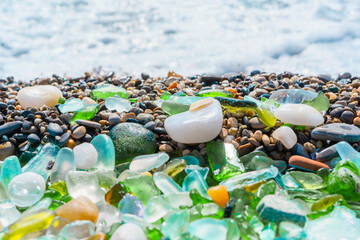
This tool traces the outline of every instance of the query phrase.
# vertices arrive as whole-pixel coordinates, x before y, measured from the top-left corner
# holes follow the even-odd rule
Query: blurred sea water
[[[53,73],[72,76],[100,67],[105,70],[114,70],[117,74],[126,73],[137,75],[143,72],[156,76],[164,76],[171,69],[180,74],[189,75],[207,72],[222,74],[228,72],[248,72],[254,69],[272,72],[290,71],[295,73],[312,74],[328,73],[334,76],[341,72],[348,71],[354,74],[360,75],[360,0],[180,0],[45,0],[0,0],[0,79],[10,75],[25,80],[40,76],[49,76]]]

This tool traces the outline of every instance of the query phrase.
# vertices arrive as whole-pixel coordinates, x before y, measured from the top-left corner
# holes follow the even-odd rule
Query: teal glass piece
[[[115,110],[120,113],[129,111],[132,107],[130,101],[122,98],[117,96],[106,98],[105,103],[105,105],[108,110]]]
[[[184,191],[191,191],[192,189],[196,189],[201,195],[203,197],[210,199],[210,198],[207,192],[208,188],[208,186],[202,174],[197,170],[192,170],[185,178],[182,187]]]
[[[275,239],[276,236],[277,226],[275,223],[269,223],[263,228],[259,234],[261,240],[271,240]]]
[[[225,221],[211,218],[203,218],[198,220],[197,220],[190,223],[187,228],[187,232],[191,233],[194,236],[199,239],[214,240],[227,240],[227,233],[229,229],[228,225]]]
[[[85,120],[90,120],[96,115],[100,108],[101,107],[97,104],[91,104],[73,114],[69,121],[70,124],[76,124],[76,120],[80,120],[78,119]]]
[[[22,171],[19,160],[16,156],[8,156],[4,161],[1,166],[0,174],[1,178],[1,181],[4,185],[7,188],[11,180],[16,176],[22,173]]]
[[[197,165],[190,165],[185,168],[185,171],[188,176],[192,171],[198,171],[203,178],[206,179],[209,172],[209,168],[205,167],[201,167]]]
[[[49,143],[46,143],[42,148],[35,157],[32,158],[22,169],[23,172],[33,172],[38,174],[42,176],[45,180],[46,181],[50,175],[51,171],[49,167],[48,169],[49,164],[52,164],[49,162],[55,162],[56,158],[57,155],[60,149],[59,147],[53,144]]]
[[[261,185],[256,191],[254,195],[254,197],[252,203],[252,207],[255,208],[256,208],[257,204],[259,203],[261,199],[267,195],[271,194],[275,194],[275,193],[277,186],[276,182],[273,180],[271,180]]]
[[[124,99],[128,99],[129,95],[129,94],[124,88],[115,86],[110,84],[106,84],[106,85],[99,87],[95,89],[90,92],[90,97],[94,99],[94,100],[101,99],[107,99],[108,97],[112,97],[116,95]]]
[[[63,104],[58,107],[58,108],[61,113],[65,113],[78,111],[84,108],[85,108],[86,104],[84,101],[74,98],[76,99],[72,99],[68,100]]]
[[[169,218],[163,223],[161,227],[161,231],[164,235],[170,239],[174,239],[179,238],[182,232],[186,230],[187,225],[189,224],[190,216],[188,211],[186,210],[183,210],[176,212],[169,216]]]
[[[197,158],[190,155],[186,155],[188,156],[177,157],[179,158],[175,158],[171,161],[179,159],[183,159],[185,160],[187,165],[195,165],[199,166],[199,160]]]
[[[218,89],[210,89],[208,90],[202,90],[196,93],[196,96],[203,97],[221,97],[232,98],[234,97],[234,93],[229,91]]]
[[[306,239],[306,234],[303,229],[303,228],[294,223],[286,221],[284,221],[280,223],[279,227],[279,231],[280,237],[282,237],[288,239]]]
[[[27,214],[33,213],[39,210],[44,209],[48,209],[50,206],[52,201],[51,198],[47,197],[44,198],[31,207],[27,209],[27,210],[23,212],[24,215]]]
[[[171,211],[173,210],[173,208],[167,199],[162,196],[153,196],[149,201],[144,211],[144,218],[147,222],[152,223],[156,222],[165,216]]]
[[[220,185],[224,185],[228,191],[231,191],[238,188],[242,188],[247,185],[253,184],[269,179],[275,178],[278,174],[279,173],[277,168],[273,166],[271,166],[268,168],[249,172],[241,174],[242,175],[237,175],[233,177],[220,182]]]
[[[2,182],[1,180],[0,183],[0,203],[4,202],[8,200],[9,200],[8,192],[7,187],[6,188]]]
[[[245,169],[242,163],[238,157],[237,152],[233,144],[216,142],[215,141],[211,141],[206,144],[206,150],[210,167],[213,173],[214,180],[220,181],[224,180],[236,175],[243,173]]]
[[[317,97],[317,93],[301,89],[282,89],[276,91],[272,93],[269,99],[273,99],[279,103],[283,104],[284,103],[292,103],[299,104],[301,103],[305,100],[312,100]]]
[[[66,174],[71,170],[76,170],[76,168],[74,160],[74,154],[72,149],[68,148],[65,147],[60,150],[56,158],[55,164],[51,170],[51,172],[50,179],[52,183],[54,183],[58,181],[65,181]]]
[[[114,145],[111,139],[108,135],[102,134],[100,134],[95,137],[94,137],[90,143],[94,146],[97,151],[98,155],[98,160],[94,168],[99,169],[103,169],[114,170],[115,166],[115,150]]]
[[[360,170],[360,153],[355,150],[350,144],[344,141],[342,141],[336,144],[336,149],[342,160],[351,160]]]
[[[259,217],[265,221],[274,222],[278,223],[282,221],[290,221],[296,223],[300,225],[304,225],[306,221],[305,209],[301,204],[293,200],[291,200],[284,196],[278,195],[266,195],[259,203],[257,206],[256,211]]]
[[[163,172],[157,172],[153,174],[153,178],[156,186],[166,195],[167,195],[174,193],[179,193],[184,191],[182,189],[170,176]]]

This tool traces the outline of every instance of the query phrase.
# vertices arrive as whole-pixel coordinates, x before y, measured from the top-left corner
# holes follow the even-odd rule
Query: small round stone
[[[31,135],[28,135],[27,139],[30,143],[35,144],[41,143],[39,142],[41,141],[38,135],[34,134],[29,134]]]
[[[74,152],[74,159],[76,168],[83,169],[87,170],[91,168],[96,165],[98,157],[98,155],[97,151],[93,145],[85,142],[79,145],[75,146],[73,150]]]
[[[39,201],[42,197],[44,193],[45,189],[45,181],[43,177],[38,174],[31,172],[26,172],[21,174],[14,177],[9,184],[8,188],[9,192],[9,196],[13,203],[19,207],[28,207],[34,204]]]
[[[47,128],[47,130],[50,134],[50,135],[54,137],[59,135],[63,134],[63,130],[59,124],[55,123],[50,123]]]
[[[72,131],[72,135],[75,139],[79,139],[85,136],[86,132],[86,128],[84,126],[80,126],[76,128],[75,128],[73,132]]]
[[[0,144],[0,161],[2,161],[6,159],[6,158],[15,154],[16,149],[15,145],[11,142],[7,141],[7,142]]]
[[[101,128],[101,124],[93,121],[83,120],[79,120],[81,119],[77,120],[76,119],[76,123],[82,126],[86,126],[85,127],[97,129]]]
[[[358,126],[360,126],[360,117],[356,117],[355,119],[354,117],[353,123]]]

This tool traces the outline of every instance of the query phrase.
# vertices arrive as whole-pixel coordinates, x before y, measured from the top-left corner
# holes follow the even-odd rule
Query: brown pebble
[[[315,151],[315,147],[314,144],[310,143],[311,142],[307,142],[303,144],[305,145],[304,146],[307,151],[307,152],[311,153]]]
[[[261,141],[262,137],[262,132],[259,130],[255,131],[255,132],[253,136],[257,141]]]
[[[255,146],[257,147],[261,145],[260,144],[256,139],[252,138],[248,138],[249,143],[250,143]]]
[[[135,113],[131,112],[130,113],[126,113],[121,116],[121,122],[125,122],[127,118],[128,119],[135,119],[136,117]]]
[[[220,138],[225,139],[228,134],[228,133],[227,129],[223,128],[222,128],[219,134]]]
[[[159,151],[166,152],[172,152],[173,150],[173,149],[170,145],[166,144],[162,144],[161,146],[160,144]]]
[[[6,158],[15,154],[16,149],[15,145],[11,142],[7,141],[9,142],[6,142],[2,144],[0,144],[0,161],[2,161]]]
[[[72,135],[75,139],[79,139],[85,136],[86,132],[86,128],[84,126],[80,126],[76,128],[75,129],[72,134]]]
[[[262,129],[266,127],[266,125],[260,121],[257,117],[254,117],[249,120],[249,125],[250,123],[251,128],[256,129]]]
[[[190,155],[191,151],[189,149],[185,149],[184,151],[183,149],[182,156],[185,156]]]
[[[93,235],[89,238],[86,239],[88,240],[106,240],[107,238],[106,234],[102,232],[99,232]]]
[[[241,155],[245,155],[249,153],[255,149],[255,146],[250,143],[246,143],[248,144],[241,145],[238,149],[239,154]]]
[[[238,129],[236,128],[230,128],[228,132],[229,135],[236,136],[238,132]]]
[[[270,142],[270,138],[265,134],[264,134],[261,139],[263,143],[265,146],[269,146]]]
[[[309,170],[316,171],[321,168],[325,168],[330,169],[329,166],[323,163],[301,156],[297,155],[294,155],[290,157],[289,161],[289,165],[298,166],[296,167],[304,168]]]
[[[236,118],[232,117],[230,117],[227,121],[227,128],[237,128],[238,126],[238,122]]]

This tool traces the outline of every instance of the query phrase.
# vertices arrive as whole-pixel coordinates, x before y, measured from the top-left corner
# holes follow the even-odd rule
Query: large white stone
[[[18,100],[22,108],[33,107],[41,107],[45,105],[49,107],[53,107],[57,104],[59,99],[62,95],[61,91],[57,88],[53,86],[47,85],[40,85],[36,86],[28,87],[21,89],[18,93]]]
[[[201,143],[210,141],[216,137],[220,132],[222,125],[223,120],[223,116],[221,106],[219,102],[214,99],[212,103],[208,104],[209,103],[204,104],[204,107],[195,107],[196,110],[183,112],[184,113],[177,114],[170,117],[165,120],[165,128],[170,137],[174,140],[181,143],[190,144]]]
[[[323,124],[324,120],[323,116],[314,108],[310,106],[302,104],[283,104],[278,108],[276,109],[274,114],[276,118],[282,121],[282,122],[289,123],[294,125],[309,126],[317,126]]]
[[[291,149],[297,142],[297,137],[294,131],[289,127],[285,126],[281,126],[281,127],[275,130],[272,135],[275,139],[279,140],[287,149]]]
[[[73,149],[74,155],[74,160],[76,168],[80,169],[84,169],[86,170],[91,168],[96,165],[98,158],[98,154],[96,149],[92,144],[88,143],[83,143],[79,145],[78,145]]]

